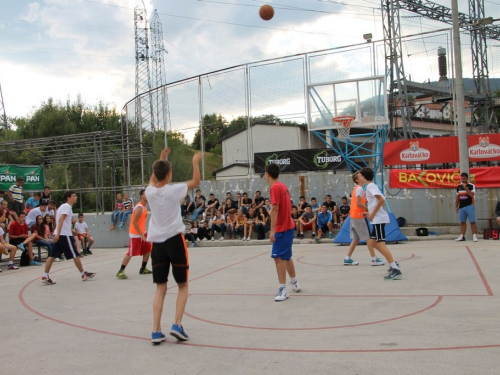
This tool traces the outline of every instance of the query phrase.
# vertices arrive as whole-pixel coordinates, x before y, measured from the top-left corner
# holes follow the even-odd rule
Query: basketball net
[[[344,140],[349,138],[351,125],[352,121],[356,118],[353,116],[339,116],[333,118],[333,128],[337,130],[338,132],[337,138],[342,139]]]

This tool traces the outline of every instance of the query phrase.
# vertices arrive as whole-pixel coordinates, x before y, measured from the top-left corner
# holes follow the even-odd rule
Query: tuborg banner
[[[260,174],[264,174],[266,165],[272,163],[279,165],[281,173],[290,173],[302,171],[326,171],[338,169],[344,162],[341,155],[331,149],[302,149],[300,150],[293,150],[259,153],[254,153],[255,167],[255,173]]]
[[[25,191],[43,191],[44,185],[44,171],[43,166],[10,165],[0,165],[0,189],[7,191],[12,185],[16,184],[17,177],[21,177],[25,180],[23,186]]]

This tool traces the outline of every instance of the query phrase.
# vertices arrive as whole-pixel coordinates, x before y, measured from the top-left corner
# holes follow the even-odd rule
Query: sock
[[[373,262],[374,261],[378,260],[377,259],[376,255],[375,257],[372,257]]]
[[[303,235],[303,232],[300,232],[300,235]]]
[[[13,265],[13,261],[9,261],[8,264],[9,265]]]
[[[345,260],[348,260],[352,258],[349,256],[345,256]]]
[[[279,284],[279,288],[285,288],[286,290],[286,284]]]
[[[142,262],[142,266],[141,269],[145,269],[147,264],[147,262]]]
[[[399,269],[395,261],[390,264],[391,268],[396,269],[400,270]]]
[[[85,270],[81,272],[81,276],[84,276],[86,272]]]
[[[49,278],[49,274],[44,272],[43,275],[43,277]]]
[[[122,264],[120,270],[120,271],[125,270],[126,266]]]
[[[297,281],[297,279],[298,278],[295,277],[291,278],[291,282],[294,283],[298,282]]]

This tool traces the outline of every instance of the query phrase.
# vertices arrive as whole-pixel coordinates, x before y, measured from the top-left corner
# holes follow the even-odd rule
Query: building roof
[[[251,168],[250,163],[244,163],[236,162],[217,169],[213,170],[212,173],[213,176],[216,176],[217,174],[218,173],[231,168],[234,167],[238,167]]]
[[[307,128],[307,124],[290,124],[280,123],[277,126],[275,122],[258,122],[250,125],[252,127],[259,125],[267,126],[286,127],[296,127]],[[230,138],[238,134],[247,130],[247,128],[246,127],[237,130],[225,136],[220,139],[221,142]]]

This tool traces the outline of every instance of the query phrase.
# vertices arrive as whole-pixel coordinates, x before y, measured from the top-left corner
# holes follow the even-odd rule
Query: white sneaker
[[[211,241],[215,241],[215,238],[213,237],[212,236]]]
[[[223,241],[224,239],[223,235],[222,237],[221,235],[220,240]]]
[[[247,237],[246,240],[249,241],[250,241],[250,237]]]
[[[55,260],[53,261],[57,262],[61,262],[60,258],[55,258]]]
[[[285,300],[289,297],[289,293],[287,292],[286,287],[280,287],[278,291],[278,293],[275,298],[276,303],[277,302],[280,302]]]
[[[465,236],[461,235],[454,241],[466,241]]]
[[[478,242],[478,239],[476,234],[474,234],[473,237],[473,242]]]
[[[296,280],[295,283],[291,281],[290,284],[295,292],[299,292],[301,290],[300,283],[299,285],[298,280]]]

